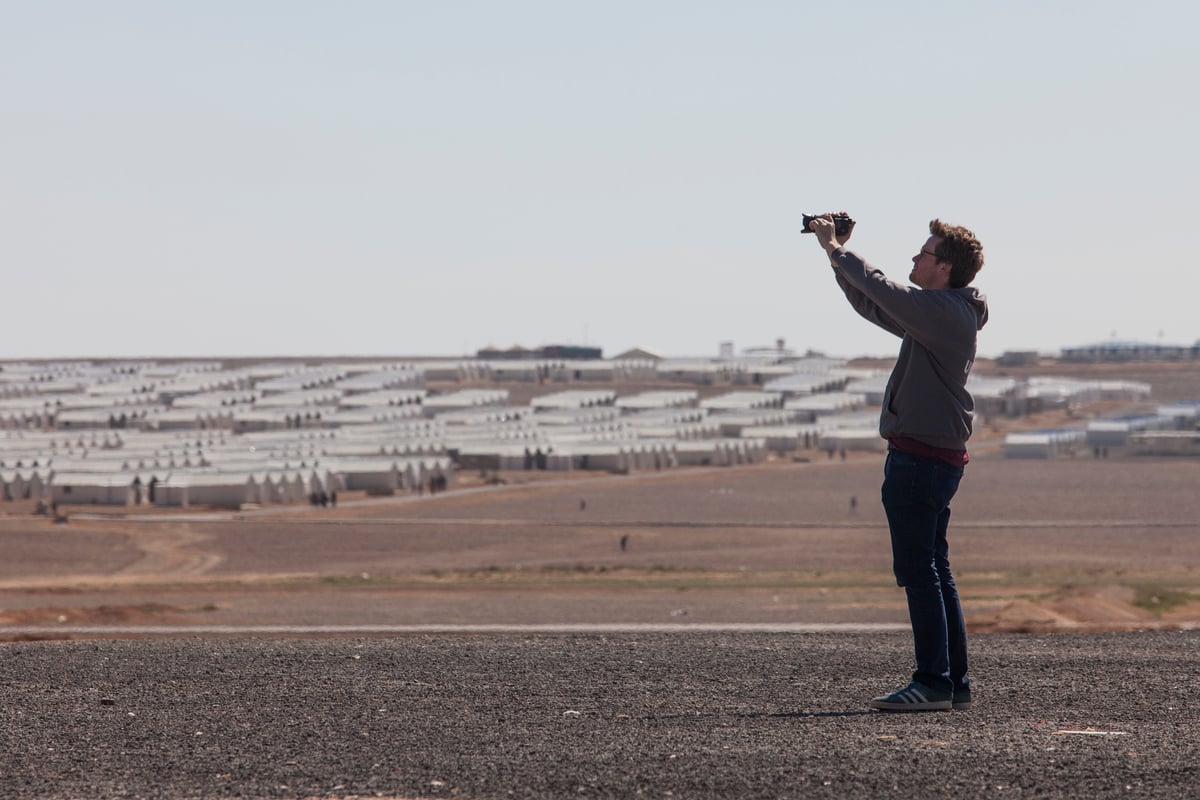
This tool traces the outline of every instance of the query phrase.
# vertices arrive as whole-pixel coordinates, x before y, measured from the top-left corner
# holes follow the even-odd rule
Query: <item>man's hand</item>
[[[849,231],[838,241],[832,213],[826,213],[812,220],[808,228],[814,233],[819,244],[826,252],[831,254],[833,250],[843,246],[852,234],[855,224],[851,222]]]

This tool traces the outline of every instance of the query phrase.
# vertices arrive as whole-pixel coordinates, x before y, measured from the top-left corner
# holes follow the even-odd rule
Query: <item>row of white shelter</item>
[[[1200,402],[1184,402],[1159,406],[1153,413],[1093,419],[1080,428],[1033,431],[1007,434],[1004,444],[1006,456],[1016,458],[1050,458],[1083,455],[1105,455],[1123,452],[1140,455],[1200,455]]]
[[[249,505],[280,503],[287,504],[334,499],[339,491],[361,491],[375,495],[394,494],[401,491],[425,492],[450,486],[455,471],[449,457],[355,459],[310,467],[253,469],[145,469],[130,471],[69,472],[52,469],[8,470],[0,471],[4,500],[43,498],[55,504],[190,506],[202,505],[237,508]]]
[[[133,363],[102,367],[83,363],[5,371],[0,406],[21,423],[0,434],[0,476],[6,498],[45,497],[56,503],[240,506],[249,503],[297,502],[343,490],[382,494],[447,487],[458,468],[634,471],[666,469],[695,464],[734,465],[764,460],[770,452],[815,446],[829,430],[872,425],[869,414],[838,414],[863,409],[865,396],[839,391],[863,373],[823,374],[777,391],[732,391],[702,399],[696,389],[649,391],[623,395],[614,390],[547,390],[522,406],[511,405],[507,388],[469,387],[443,392],[428,392],[426,367],[319,365],[309,368],[248,367],[225,371],[212,364],[167,366]],[[541,374],[543,380],[575,365],[562,364]],[[828,395],[814,402],[814,392]]]
[[[504,470],[513,469],[641,471],[697,464],[736,465],[803,450],[882,450],[876,420],[887,377],[886,371],[853,369],[833,359],[804,359],[776,364],[763,360],[715,365],[758,386],[707,394],[685,387],[623,394],[614,389],[546,389],[522,406],[510,402],[510,390],[493,385],[429,391],[434,379],[476,380],[497,374],[498,366],[459,361],[453,370],[444,362],[243,366],[227,369],[216,363],[161,365],[152,363],[5,365],[0,373],[0,417],[24,421],[0,432],[0,477],[6,498],[47,497],[58,503],[87,502],[234,505],[299,501],[345,490],[382,494],[446,487],[460,469]],[[1144,385],[972,379],[970,386],[983,413],[1018,413],[1027,406],[1149,393]],[[683,368],[700,362],[677,360],[613,366],[613,375],[677,375],[686,383],[696,379]],[[538,381],[579,373],[574,363],[536,364]]]

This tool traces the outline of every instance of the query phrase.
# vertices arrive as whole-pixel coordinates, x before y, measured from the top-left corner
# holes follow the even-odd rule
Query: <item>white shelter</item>
[[[805,396],[791,397],[785,400],[784,408],[793,414],[796,420],[812,421],[824,416],[845,413],[864,409],[866,405],[866,396],[860,393],[842,392],[831,392]]]
[[[734,391],[700,401],[700,407],[711,411],[748,411],[757,409],[782,408],[784,399],[783,394],[776,392]]]
[[[129,506],[138,501],[140,493],[135,490],[136,473],[115,473],[111,474],[91,473],[55,472],[50,485],[50,497],[56,504],[108,505]]]
[[[1085,443],[1085,430],[1050,430],[1044,431],[1010,433],[1005,436],[1004,443],[1005,458],[1029,458],[1046,459],[1062,455],[1074,455]]]
[[[509,392],[503,389],[466,389],[441,395],[435,394],[427,396],[423,402],[424,416],[433,417],[444,411],[450,411],[480,408],[490,406],[508,406]]]
[[[530,404],[535,410],[570,409],[590,408],[598,406],[613,406],[617,398],[617,392],[610,390],[569,390],[546,395],[532,399]]]
[[[1132,452],[1138,455],[1163,456],[1177,456],[1200,457],[1200,432],[1193,430],[1178,430],[1174,431],[1149,431],[1130,434],[1129,445]]]
[[[649,391],[616,399],[615,405],[624,411],[633,412],[660,409],[697,407],[699,400],[699,393],[693,390],[681,391],[662,390],[660,391]]]
[[[154,505],[183,507],[204,506],[239,508],[246,503],[254,503],[259,501],[258,483],[252,475],[244,472],[174,472],[154,486]]]

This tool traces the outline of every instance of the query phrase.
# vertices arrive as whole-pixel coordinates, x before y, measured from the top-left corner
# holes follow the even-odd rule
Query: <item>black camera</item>
[[[833,214],[832,217],[835,227],[835,233],[839,236],[843,236],[848,234],[854,222],[852,218],[845,214]],[[803,214],[802,219],[802,233],[813,233],[809,227],[811,221],[823,215],[817,215]]]

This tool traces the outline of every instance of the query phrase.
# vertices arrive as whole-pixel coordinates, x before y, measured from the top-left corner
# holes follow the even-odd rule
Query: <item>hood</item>
[[[963,287],[965,288],[955,290],[959,295],[965,299],[976,314],[977,324],[977,330],[981,330],[988,320],[988,306],[986,296],[973,287]]]

